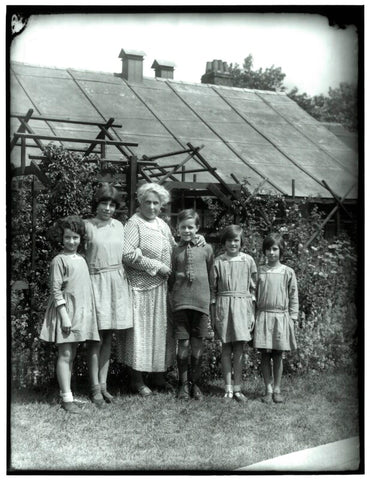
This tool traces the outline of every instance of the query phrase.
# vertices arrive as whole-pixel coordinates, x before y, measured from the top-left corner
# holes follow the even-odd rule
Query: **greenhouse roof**
[[[71,119],[105,124],[110,118],[123,127],[110,129],[115,141],[136,142],[139,146],[130,148],[139,159],[144,155],[149,157],[186,148],[187,142],[200,147],[203,156],[225,182],[246,181],[253,190],[264,181],[261,192],[276,191],[291,196],[294,182],[296,197],[311,197],[333,198],[321,182],[325,180],[336,196],[357,199],[357,176],[358,160],[357,153],[302,109],[284,93],[279,93],[205,84],[189,83],[164,78],[145,78],[141,81],[129,82],[117,74],[27,65],[13,62],[10,67],[11,115],[24,115],[32,108],[35,115],[64,120]],[[73,125],[69,123],[46,121],[33,121],[28,122],[36,134],[95,139],[99,131],[92,125]],[[183,161],[187,154],[164,158],[157,161],[161,166]],[[106,152],[106,158],[119,159],[123,155],[111,145]],[[213,177],[207,172],[202,172],[197,175],[197,182],[211,182]],[[20,148],[12,150],[12,164],[19,166]],[[19,128],[19,119],[12,117],[10,123],[11,135]],[[191,159],[186,167],[197,167],[196,159]],[[193,181],[193,175],[188,174],[186,181]]]

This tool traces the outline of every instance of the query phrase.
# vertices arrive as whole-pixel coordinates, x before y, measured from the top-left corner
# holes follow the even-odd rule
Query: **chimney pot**
[[[126,80],[136,82],[142,82],[143,78],[143,57],[145,56],[145,52],[136,50],[121,49],[119,56],[122,60],[122,77]]]
[[[175,65],[173,62],[165,60],[154,60],[153,64],[152,64],[151,68],[155,69],[155,76],[156,78],[160,78],[173,79],[174,77],[174,69]]]
[[[232,86],[232,76],[228,70],[228,66],[227,62],[223,62],[222,60],[214,60],[211,62],[206,62],[206,72],[201,78],[201,82],[205,84],[210,84],[228,86]]]

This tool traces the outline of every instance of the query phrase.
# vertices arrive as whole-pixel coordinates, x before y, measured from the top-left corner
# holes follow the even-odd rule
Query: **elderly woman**
[[[119,195],[117,190],[109,184],[101,184],[94,196],[92,206],[95,217],[91,219],[85,220],[87,244],[86,249],[86,258],[89,269],[94,295],[99,333],[101,339],[100,343],[92,346],[89,353],[89,362],[90,380],[92,385],[91,400],[99,407],[103,406],[104,402],[111,403],[113,399],[112,395],[107,391],[107,377],[111,352],[112,332],[131,328],[133,324],[131,291],[122,262],[124,242],[124,235],[122,223],[112,218],[119,203]],[[135,253],[131,258],[135,259]]]
[[[132,369],[131,390],[143,396],[151,395],[152,391],[144,382],[143,372],[152,372],[158,374],[152,376],[152,385],[160,389],[169,390],[170,386],[164,379],[163,374],[174,359],[174,341],[169,330],[167,311],[167,281],[170,273],[172,248],[176,244],[169,227],[159,216],[161,207],[169,201],[169,193],[163,186],[153,183],[141,185],[137,193],[139,209],[128,221],[124,228],[125,242],[123,259],[132,289],[133,301],[133,329],[127,331],[120,343],[121,347],[120,356],[122,361]],[[138,248],[141,252],[141,259],[137,255]]]

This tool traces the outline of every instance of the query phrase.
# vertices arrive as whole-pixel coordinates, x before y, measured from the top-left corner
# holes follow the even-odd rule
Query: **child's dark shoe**
[[[282,397],[280,392],[274,392],[272,396],[272,398],[275,404],[276,403],[283,403],[283,397]]]
[[[166,393],[174,393],[174,388],[169,382],[165,381],[164,382],[158,383],[153,383],[150,385],[152,389],[153,389],[159,392]]]
[[[114,397],[107,391],[103,392],[102,390],[102,395],[105,402],[109,404],[114,403]]]
[[[142,397],[147,397],[153,394],[152,390],[146,385],[144,383],[143,385],[139,385],[131,384],[130,387],[131,392],[137,394],[138,394]]]
[[[178,390],[177,397],[179,399],[184,400],[188,400],[190,399],[189,384],[187,383],[185,383],[180,385]]]
[[[193,384],[192,387],[192,398],[199,401],[203,399],[203,394],[202,392],[197,384]]]
[[[95,393],[97,394],[92,394],[91,393],[90,398],[92,402],[97,408],[102,409],[106,407],[106,405],[102,394],[100,393]]]
[[[261,399],[262,402],[266,404],[271,404],[272,402],[272,393],[266,393]]]
[[[105,402],[111,404],[109,403],[114,403],[114,397],[107,391],[106,384],[101,384],[101,393]]]
[[[91,386],[90,399],[94,404],[97,408],[101,409],[105,407],[105,402],[101,391],[101,387],[100,384],[95,385]]]
[[[66,412],[74,414],[81,414],[82,412],[82,410],[78,407],[76,403],[72,401],[73,402],[63,402],[62,400],[61,406]]]
[[[242,392],[238,391],[239,392],[234,392],[234,397],[237,401],[237,402],[241,403],[245,403],[247,402],[247,398],[245,396]]]

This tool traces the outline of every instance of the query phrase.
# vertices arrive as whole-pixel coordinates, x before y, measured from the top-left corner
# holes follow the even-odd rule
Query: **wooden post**
[[[25,172],[26,162],[26,142],[25,138],[21,138],[21,173],[23,176]]]
[[[36,258],[36,222],[37,212],[36,214],[37,204],[35,184],[35,176],[33,176],[31,189],[32,201],[32,211],[31,216],[32,214],[31,223],[31,270],[33,271],[35,270]]]
[[[338,209],[336,213],[336,235],[338,236],[340,233],[341,229],[340,224],[341,220],[340,209]]]
[[[131,155],[128,169],[127,182],[128,201],[129,215],[130,217],[134,214],[136,205],[135,204],[135,195],[137,187],[137,172],[138,166],[137,161],[137,157],[133,155],[132,157]]]

